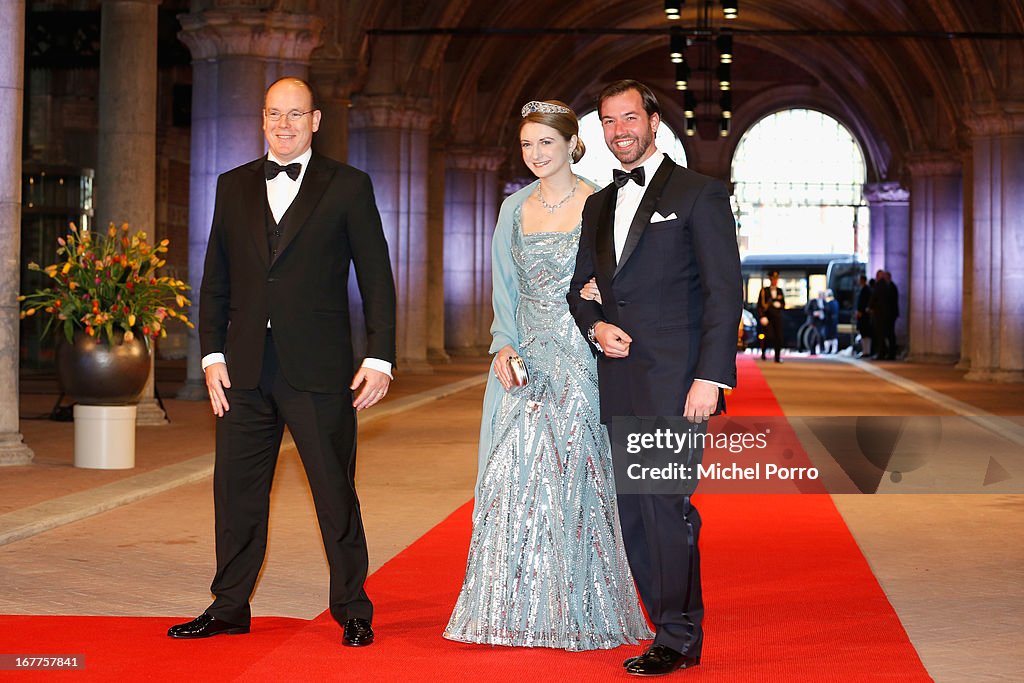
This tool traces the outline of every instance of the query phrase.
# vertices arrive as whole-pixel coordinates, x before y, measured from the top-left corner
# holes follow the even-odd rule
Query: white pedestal
[[[74,466],[81,468],[104,469],[129,469],[135,466],[135,446],[136,406],[97,406],[76,404],[73,409],[75,442],[74,455]]]

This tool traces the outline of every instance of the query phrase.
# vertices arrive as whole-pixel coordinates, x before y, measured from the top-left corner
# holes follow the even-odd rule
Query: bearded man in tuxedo
[[[619,441],[612,424],[616,417],[682,416],[706,431],[707,418],[724,410],[723,389],[736,385],[735,347],[742,302],[741,274],[734,220],[724,184],[680,166],[657,150],[654,140],[661,114],[654,92],[638,81],[624,80],[609,84],[599,96],[599,113],[607,145],[623,167],[613,172],[614,182],[586,200],[576,266],[567,299],[578,326],[597,351],[601,418],[608,425],[613,445]],[[700,517],[689,495],[642,490],[623,493],[620,485],[617,501],[626,551],[639,594],[656,629],[655,642],[643,653],[624,662],[627,673],[643,676],[665,674],[701,663],[704,609],[701,590],[699,550]],[[594,277],[601,296],[592,298],[582,289]],[[703,454],[694,448],[695,464]],[[625,457],[613,449],[613,460]],[[617,460],[616,473],[625,469]]]
[[[356,412],[376,404],[388,391],[395,355],[396,299],[389,254],[369,175],[313,152],[310,145],[322,119],[311,86],[301,79],[288,77],[274,82],[266,92],[262,117],[269,154],[220,175],[200,294],[199,333],[212,411],[217,416],[214,485],[217,569],[211,588],[215,601],[197,619],[169,628],[169,637],[199,638],[250,631],[250,600],[266,551],[270,490],[285,425],[292,434],[308,478],[330,568],[329,609],[343,628],[342,644],[362,647],[373,643],[372,604],[363,587],[368,567],[366,542],[354,482],[356,455]],[[351,339],[347,282],[353,264],[365,311],[368,355],[356,370]]]

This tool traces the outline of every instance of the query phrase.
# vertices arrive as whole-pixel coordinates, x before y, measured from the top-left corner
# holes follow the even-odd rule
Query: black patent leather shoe
[[[681,669],[689,668],[699,665],[701,658],[685,655],[661,644],[654,644],[643,654],[633,659],[624,667],[627,673],[639,676],[656,676],[668,674]]]
[[[369,621],[359,618],[352,618],[345,621],[342,643],[346,646],[355,647],[368,646],[374,642],[374,634]]]
[[[204,612],[194,620],[173,626],[168,629],[167,635],[172,638],[187,639],[205,638],[223,634],[227,635],[244,634],[250,631],[249,626],[240,626],[223,621]]]

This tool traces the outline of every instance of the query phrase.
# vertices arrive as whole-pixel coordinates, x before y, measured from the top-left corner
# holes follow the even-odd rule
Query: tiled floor
[[[933,677],[939,681],[1022,680],[1024,653],[1024,495],[932,495],[835,495],[835,501]],[[0,546],[0,614],[97,614],[191,616],[205,607],[214,566],[210,480],[206,478]],[[486,369],[485,360],[459,360],[430,374],[402,377],[377,417],[367,412],[360,433],[359,487],[371,553],[371,570],[392,557],[471,497],[477,462],[476,444],[482,386],[471,381]],[[212,450],[212,423],[205,404],[168,401],[171,426],[138,428],[138,468],[125,472],[95,472],[71,468],[71,424],[23,420],[22,431],[37,454],[34,465],[0,469],[0,538],[16,517],[53,514],[54,502],[77,493],[81,502],[107,483],[131,488],[141,475],[159,476],[187,462],[202,466]],[[294,449],[282,452],[275,481],[267,562],[253,602],[253,613],[310,618],[323,610],[326,602],[327,570],[304,475]],[[854,365],[795,358],[780,366],[761,364],[772,389],[789,415],[947,415],[950,411]],[[1024,387],[969,383],[953,368],[880,364],[892,372],[991,413],[1012,416],[1024,413]],[[47,412],[53,400],[41,382],[23,393],[22,416]],[[466,379],[472,386],[430,402],[413,402],[442,386],[457,390]]]

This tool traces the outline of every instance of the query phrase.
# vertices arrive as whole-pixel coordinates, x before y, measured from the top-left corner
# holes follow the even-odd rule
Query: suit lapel
[[[246,181],[251,197],[261,196],[264,201],[252,201],[245,197],[240,198],[242,203],[242,219],[240,225],[244,226],[264,267],[269,266],[270,260],[266,231],[266,215],[269,211],[267,196],[266,179],[263,171],[266,155],[252,163],[249,167],[251,178]]]
[[[323,195],[333,175],[329,167],[314,153],[310,159],[309,165],[303,178],[301,187],[292,203],[279,222],[282,233],[281,241],[278,250],[278,255],[275,261],[282,255],[303,227]]]
[[[670,177],[675,165],[666,155],[650,182],[630,226],[620,259],[615,270],[616,275],[620,272],[639,242],[656,208],[662,192]]]
[[[617,191],[613,184],[604,193],[600,210],[595,239],[596,261],[596,271],[611,276],[615,271],[614,240],[614,212],[616,203]]]

